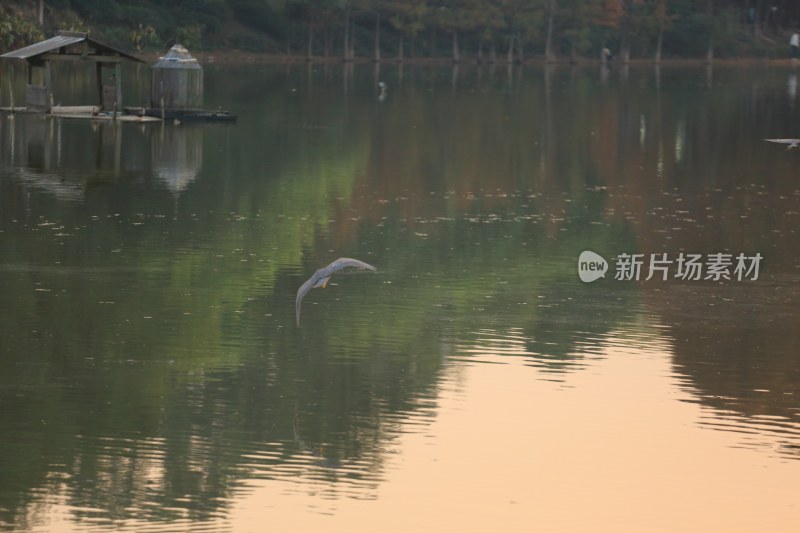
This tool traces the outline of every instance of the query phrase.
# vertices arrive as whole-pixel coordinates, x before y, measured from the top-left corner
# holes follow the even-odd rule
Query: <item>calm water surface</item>
[[[797,71],[785,69],[475,69],[208,65],[205,105],[239,114],[237,125],[117,124],[0,115],[0,529],[14,531],[559,531],[800,531],[800,156],[760,139],[798,135]],[[294,292],[315,270],[342,255],[375,264],[377,274],[335,275],[331,285],[306,296],[299,329],[294,322]],[[729,279],[677,278],[679,254],[730,255]],[[57,71],[64,105],[90,102],[93,80]],[[578,255],[593,250],[610,262],[606,277],[587,284],[578,279]],[[126,72],[127,103],[144,102],[149,73],[144,69]],[[639,281],[614,279],[623,254],[644,254]],[[737,255],[762,257],[758,272],[736,277]],[[649,258],[667,259],[667,279],[649,268]],[[378,99],[377,80],[389,85],[387,98]],[[0,104],[8,105],[6,69]],[[19,71],[10,82],[22,93]]]

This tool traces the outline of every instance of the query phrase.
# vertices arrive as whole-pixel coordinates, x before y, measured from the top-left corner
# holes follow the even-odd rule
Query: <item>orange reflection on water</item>
[[[800,462],[769,452],[741,448],[738,434],[701,427],[702,407],[679,400],[691,398],[677,386],[666,347],[633,348],[614,342],[592,366],[568,376],[566,384],[542,380],[541,375],[518,358],[482,354],[480,359],[507,364],[458,364],[441,392],[438,416],[431,425],[402,435],[395,444],[396,453],[388,459],[384,479],[370,496],[327,500],[318,492],[275,480],[254,482],[232,505],[230,521],[236,531],[261,531],[268,524],[289,526],[295,531],[636,531],[727,531],[800,531],[800,503],[797,492]]]

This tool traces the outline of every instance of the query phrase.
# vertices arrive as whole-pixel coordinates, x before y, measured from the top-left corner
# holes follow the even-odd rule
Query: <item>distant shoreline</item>
[[[362,65],[379,64],[383,66],[409,65],[414,66],[445,66],[449,65],[467,66],[506,67],[510,65],[507,61],[479,62],[474,58],[466,58],[457,63],[447,57],[407,57],[400,61],[394,57],[384,57],[378,62],[367,56],[358,57],[346,62],[339,56],[314,56],[310,59],[300,53],[290,55],[286,54],[262,53],[232,50],[217,50],[215,51],[190,51],[201,63],[210,64],[233,62],[238,63],[269,64],[355,64]],[[788,58],[716,58],[709,64],[705,58],[667,58],[657,63],[652,59],[638,58],[629,60],[627,66],[749,66],[791,66],[800,67],[800,60]],[[541,66],[551,64],[555,66],[573,65],[578,66],[602,65],[600,59],[580,58],[573,62],[568,58],[560,58],[549,62],[541,57],[531,57],[522,62],[511,63],[512,66]],[[149,62],[157,60],[162,54],[147,52],[138,54],[142,58]],[[612,67],[621,67],[627,65],[616,59],[608,64]]]

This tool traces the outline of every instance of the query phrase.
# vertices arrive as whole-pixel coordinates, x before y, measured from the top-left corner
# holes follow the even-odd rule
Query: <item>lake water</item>
[[[240,117],[235,125],[96,123],[80,120],[0,116],[0,530],[41,532],[94,531],[799,531],[800,511],[800,155],[761,139],[799,135],[798,71],[788,68],[499,68],[404,66],[211,65],[206,66],[206,108],[227,108]],[[344,255],[371,263],[378,273],[339,274],[304,298],[299,328],[295,323],[295,291],[315,270]],[[92,104],[93,79],[56,71],[57,91],[64,104]],[[138,106],[146,101],[147,69],[126,71],[125,103]],[[608,262],[604,278],[583,282],[579,276],[579,255],[590,250]],[[9,81],[21,100],[22,75],[0,78],[0,105],[8,105]],[[382,79],[389,87],[382,99],[376,85]]]

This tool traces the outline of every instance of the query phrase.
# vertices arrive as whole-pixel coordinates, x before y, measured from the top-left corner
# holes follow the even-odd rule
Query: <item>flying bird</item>
[[[787,146],[787,150],[800,147],[800,139],[793,139],[790,138],[786,139],[763,139],[766,141],[775,143],[786,144]]]
[[[376,271],[376,268],[362,261],[350,258],[339,258],[328,265],[318,270],[298,289],[296,299],[296,321],[298,328],[300,317],[302,299],[311,289],[320,287],[325,288],[331,276],[340,270],[350,267],[372,271]]]

